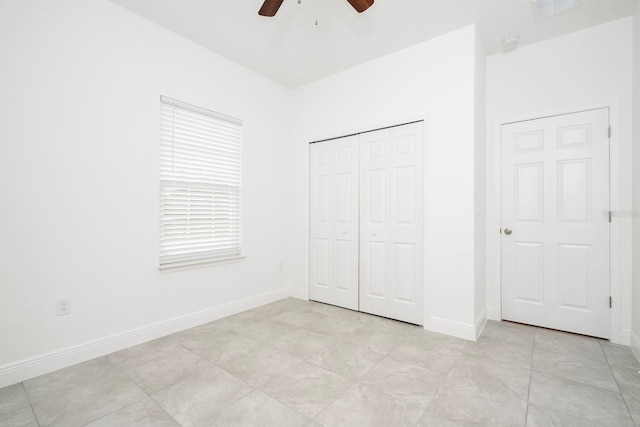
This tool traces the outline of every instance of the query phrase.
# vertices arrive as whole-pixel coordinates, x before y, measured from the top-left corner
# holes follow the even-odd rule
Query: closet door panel
[[[356,310],[358,309],[358,238],[359,216],[358,199],[359,177],[359,148],[357,138],[350,137],[310,145],[310,299]]]
[[[360,292],[360,310],[370,313],[418,324],[423,324],[424,288],[424,267],[423,218],[424,214],[423,127],[422,122],[361,135],[361,183],[360,198],[361,210],[360,225],[361,269]]]

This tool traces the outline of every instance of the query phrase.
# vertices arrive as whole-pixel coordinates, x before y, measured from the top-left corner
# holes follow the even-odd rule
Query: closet
[[[424,318],[424,126],[422,121],[310,144],[310,299],[416,324],[423,324]]]

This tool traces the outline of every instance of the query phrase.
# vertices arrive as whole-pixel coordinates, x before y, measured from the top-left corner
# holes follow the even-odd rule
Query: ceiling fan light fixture
[[[534,20],[539,21],[556,15],[579,7],[581,4],[581,0],[533,0],[531,1]]]
[[[275,16],[275,15],[282,4],[284,0],[265,0],[259,11],[259,15],[267,17],[271,17]]]

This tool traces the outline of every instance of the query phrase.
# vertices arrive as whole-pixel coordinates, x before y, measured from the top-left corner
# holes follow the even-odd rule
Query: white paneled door
[[[424,324],[424,224],[423,122],[361,134],[360,160],[360,310],[366,312],[416,324]]]
[[[605,338],[610,336],[609,274],[609,109],[599,109],[515,123],[501,126],[502,186],[502,319]]]
[[[358,309],[358,276],[359,254],[358,248],[359,226],[358,192],[359,186],[359,144],[357,136],[353,136],[310,145],[310,299],[356,310]]]
[[[424,225],[423,123],[419,122],[313,144],[310,147],[310,299],[417,324],[424,324]]]

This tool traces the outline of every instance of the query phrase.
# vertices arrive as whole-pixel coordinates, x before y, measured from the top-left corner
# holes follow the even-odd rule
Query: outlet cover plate
[[[68,298],[61,298],[57,299],[56,304],[56,315],[60,316],[61,315],[65,315],[70,314],[70,310],[71,298],[67,297]]]

